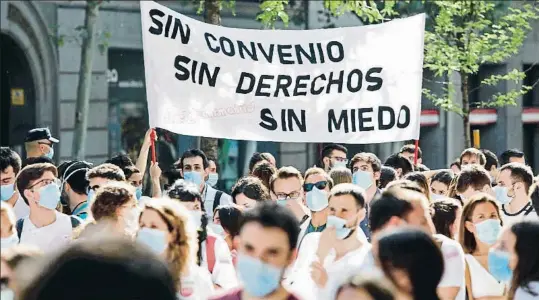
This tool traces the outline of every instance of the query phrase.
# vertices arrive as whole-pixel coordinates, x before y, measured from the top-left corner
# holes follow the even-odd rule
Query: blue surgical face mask
[[[210,186],[214,187],[217,183],[219,178],[219,174],[217,173],[209,173],[207,182]]]
[[[493,245],[497,240],[502,228],[499,219],[489,219],[475,224],[474,225],[476,229],[477,238],[482,242],[489,245]]]
[[[440,200],[446,198],[446,196],[437,194],[431,192],[430,195],[431,200],[434,201]]]
[[[315,187],[312,187],[314,188],[310,191],[306,193],[306,202],[307,206],[311,211],[316,212],[320,211],[324,209],[328,206],[328,198],[326,192]]]
[[[333,164],[332,170],[333,169],[342,167],[345,168],[347,167],[347,163],[343,161],[335,161]]]
[[[54,149],[51,145],[50,150],[50,151],[44,155],[46,157],[50,159],[53,159],[54,155]]]
[[[351,228],[347,228],[346,225],[347,221],[344,219],[331,215],[329,215],[327,219],[327,223],[326,227],[332,227],[336,228],[336,234],[338,239],[345,239],[350,233],[352,229]]]
[[[94,199],[95,197],[95,192],[94,190],[90,190],[88,193],[87,199],[88,205],[90,205]]]
[[[52,183],[48,185],[43,187],[39,190],[40,199],[39,201],[39,205],[45,208],[52,210],[56,209],[57,206],[60,200],[61,193],[58,185],[54,183]]]
[[[200,211],[194,210],[190,210],[189,213],[189,222],[193,225],[195,229],[199,229],[202,225],[202,212]]]
[[[1,238],[0,241],[0,247],[1,249],[5,249],[18,244],[19,243],[19,239],[17,233],[13,233],[12,235],[6,238]]]
[[[354,171],[352,178],[352,180],[353,184],[357,185],[365,190],[371,187],[373,183],[372,177],[372,173],[365,171],[359,170],[355,172]]]
[[[508,196],[508,188],[504,186],[497,186],[493,188],[493,189],[495,193],[496,200],[501,204],[504,205],[510,203],[513,199],[513,198]]]
[[[510,254],[507,252],[495,249],[490,249],[488,256],[488,269],[490,273],[493,277],[499,281],[505,282],[509,282],[512,277],[512,271],[509,266],[510,260]]]
[[[197,187],[201,185],[203,181],[202,175],[198,172],[192,171],[187,171],[189,172],[184,172],[184,180],[188,182],[194,183]]]
[[[13,195],[15,190],[14,184],[9,184],[7,185],[0,185],[0,197],[1,201],[6,201],[10,199]]]
[[[8,288],[4,289],[0,292],[0,299],[5,300],[11,300],[15,299],[15,296],[14,291]]]
[[[143,185],[139,186],[136,189],[136,191],[135,196],[136,194],[136,199],[139,200],[142,196],[142,186]]]
[[[282,206],[286,206],[287,200],[285,199],[286,200],[281,200],[277,199],[276,201],[278,205]]]
[[[164,253],[168,246],[167,241],[166,232],[152,228],[144,227],[139,230],[137,235],[136,240],[150,248],[155,254],[160,255]]]
[[[251,296],[261,298],[266,296],[278,289],[282,278],[283,269],[281,269],[266,263],[258,259],[240,253],[237,257],[237,263],[236,267],[238,272],[238,276],[243,285],[244,290]]]

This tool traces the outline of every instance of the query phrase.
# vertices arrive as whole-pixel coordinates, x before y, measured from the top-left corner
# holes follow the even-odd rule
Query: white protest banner
[[[163,128],[181,134],[232,139],[285,142],[333,142],[366,144],[414,139],[419,138],[422,81],[423,45],[425,15],[422,14],[377,25],[317,30],[257,30],[229,28],[205,24],[150,1],[140,1],[141,10],[145,71],[150,126]]]

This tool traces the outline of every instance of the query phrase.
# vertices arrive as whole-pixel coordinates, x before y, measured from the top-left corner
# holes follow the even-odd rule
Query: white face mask
[[[1,238],[0,241],[0,247],[1,249],[5,249],[18,244],[19,243],[19,239],[16,232],[10,236],[6,238]]]
[[[224,237],[226,233],[225,234],[224,228],[219,224],[211,223],[207,225],[211,230],[214,233],[222,237]]]
[[[217,173],[209,173],[207,182],[210,186],[214,187],[217,183],[219,178],[219,174]]]
[[[194,210],[190,210],[189,213],[189,221],[194,227],[194,228],[198,230],[202,225],[202,212],[200,211]]]

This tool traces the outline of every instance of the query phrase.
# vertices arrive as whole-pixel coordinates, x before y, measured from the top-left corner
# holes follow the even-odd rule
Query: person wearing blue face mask
[[[217,169],[217,165],[214,159],[210,159],[208,160],[209,166],[207,171],[208,173],[208,177],[206,181],[206,183],[210,185],[211,187],[215,187],[216,186],[219,179],[219,174]]]
[[[27,157],[28,158],[44,156],[50,158],[48,159],[53,159],[54,155],[54,144],[59,143],[59,140],[53,137],[52,136],[50,130],[47,128],[36,128],[29,131],[25,139],[25,146]]]
[[[526,219],[537,219],[537,215],[532,204],[529,194],[529,190],[533,183],[534,179],[533,174],[529,166],[519,163],[509,163],[501,167],[498,179],[498,184],[494,189],[497,200],[501,206],[502,215],[507,222],[512,223]]]
[[[327,144],[323,149],[321,153],[320,163],[320,167],[324,169],[324,171],[328,172],[332,169],[336,167],[347,167],[348,163],[347,155],[348,151],[346,147],[338,144]]]
[[[87,218],[89,210],[88,199],[88,192],[89,182],[86,178],[86,172],[92,168],[92,164],[84,161],[68,161],[61,164],[58,168],[59,173],[62,174],[60,178],[61,182],[60,190],[62,195],[61,200],[62,205],[65,207],[67,212],[71,215],[77,216],[83,220]]]
[[[282,280],[286,268],[294,261],[296,247],[298,242],[299,226],[295,216],[286,208],[273,202],[267,201],[260,204],[252,209],[245,211],[243,220],[241,224],[239,237],[237,241],[238,255],[237,266],[238,276],[243,285],[238,289],[231,290],[222,295],[210,299],[215,300],[238,299],[278,299],[295,300],[299,298],[283,287]]]
[[[355,155],[352,159],[350,168],[353,174],[352,180],[353,184],[357,185],[365,190],[366,214],[365,219],[361,222],[360,226],[369,242],[371,238],[371,233],[368,225],[369,223],[369,207],[372,200],[376,197],[380,195],[380,191],[378,188],[378,181],[380,180],[381,170],[381,162],[377,156],[372,153],[363,152]]]
[[[135,195],[138,201],[142,197],[143,179],[143,175],[137,167],[133,166],[128,166],[123,169],[127,182],[133,186],[136,190]]]
[[[57,250],[67,245],[71,241],[72,235],[72,229],[80,224],[80,219],[74,216],[68,216],[57,211],[56,208],[60,201],[61,192],[60,187],[61,182],[57,179],[57,170],[55,166],[51,164],[44,163],[30,165],[24,168],[17,177],[17,187],[21,194],[24,200],[30,206],[30,212],[29,216],[18,220],[16,224],[17,231],[19,238],[21,244],[28,244],[36,246],[45,252],[49,252]]]
[[[202,200],[204,208],[210,220],[213,219],[213,211],[220,205],[225,205],[232,204],[232,198],[227,194],[214,188],[210,185],[206,183],[206,179],[208,176],[209,163],[205,153],[198,149],[192,149],[185,151],[179,161],[175,163],[175,167],[179,168],[185,181],[191,182],[197,186],[202,196]]]
[[[21,164],[22,164],[20,156],[14,151],[7,147],[0,147],[0,200],[12,206],[17,219],[25,217],[29,214],[29,208],[16,189],[16,178],[21,169]]]
[[[500,281],[491,274],[491,270],[488,262],[489,252],[496,242],[501,232],[503,224],[500,215],[499,208],[494,198],[487,194],[482,193],[472,196],[463,208],[460,226],[459,241],[465,253],[467,279],[466,286],[467,292],[475,299],[483,297],[506,297],[507,282]]]
[[[299,238],[300,243],[305,235],[314,232],[321,232],[325,229],[329,212],[328,205],[328,198],[331,188],[333,188],[333,181],[329,175],[321,168],[310,168],[305,173],[303,188],[305,194],[303,199],[305,204],[312,214],[309,220],[301,225],[301,230]]]
[[[488,263],[489,269],[494,277],[501,281],[510,282],[510,288],[508,294],[508,299],[523,300],[539,299],[539,253],[537,250],[539,247],[539,220],[518,222],[505,229],[495,247],[490,250],[488,258]]]

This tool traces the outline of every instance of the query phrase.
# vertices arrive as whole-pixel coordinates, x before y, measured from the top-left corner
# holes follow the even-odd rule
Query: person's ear
[[[361,208],[358,212],[357,216],[358,216],[357,220],[357,224],[354,225],[359,226],[360,223],[364,220],[366,213],[366,212],[365,208]]]
[[[324,157],[323,160],[324,166],[323,167],[325,167],[327,165],[329,165],[330,159],[328,157]]]
[[[180,174],[182,178],[184,178],[184,174],[183,169],[179,169]]]
[[[26,199],[30,202],[30,201],[34,201],[34,193],[30,190],[27,189],[23,191],[23,193]]]
[[[475,233],[476,229],[475,230],[475,225],[471,222],[470,221],[466,221],[465,224],[466,229],[470,232],[473,233]]]
[[[235,236],[233,240],[233,247],[234,249],[238,249],[239,245],[240,245],[240,241],[241,241],[239,236]]]
[[[290,255],[287,263],[287,267],[292,266],[296,259],[297,259],[298,250],[297,248],[293,250]]]
[[[66,182],[65,181],[64,186],[63,188],[66,193],[70,192],[72,189],[68,182]]]

